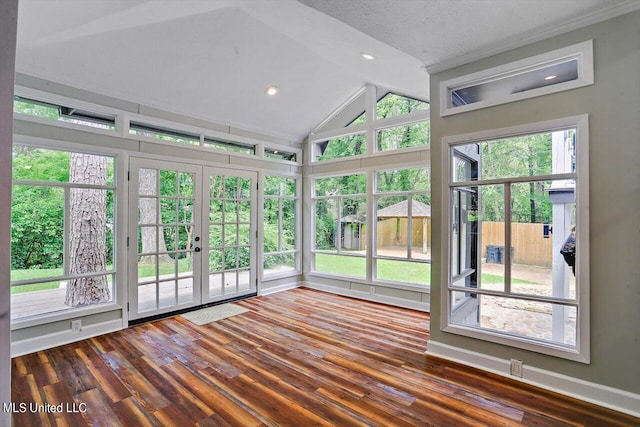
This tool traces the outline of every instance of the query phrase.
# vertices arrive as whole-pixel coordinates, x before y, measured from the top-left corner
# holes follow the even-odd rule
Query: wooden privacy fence
[[[377,223],[377,247],[384,247],[402,245],[406,246],[408,229],[408,218],[390,218],[382,220]],[[411,223],[412,227],[412,246],[422,246],[424,237],[426,237],[430,248],[431,239],[431,218],[413,218]]]
[[[543,231],[543,224],[519,223],[512,223],[512,229],[511,233],[513,252],[514,256],[513,263],[550,267],[552,263],[552,235],[548,238],[544,238]],[[486,259],[487,253],[487,246],[497,246],[505,248],[505,227],[503,222],[488,222],[486,221],[481,223],[481,231],[482,257]]]
[[[377,222],[377,247],[406,246],[408,231],[408,218],[389,218]],[[415,247],[423,246],[425,233],[429,249],[431,246],[431,218],[412,218],[412,245]],[[349,238],[348,244],[343,241],[343,247],[350,249],[364,250],[366,246],[365,244],[368,231],[366,225],[362,224],[360,228],[360,237],[355,244],[351,237],[353,233],[352,229],[343,231],[343,239]]]

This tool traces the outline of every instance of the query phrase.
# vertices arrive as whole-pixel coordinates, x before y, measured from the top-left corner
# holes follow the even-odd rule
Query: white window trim
[[[440,82],[440,109],[442,117],[535,97],[594,84],[593,53],[593,41],[589,40],[580,43],[513,62]],[[559,63],[574,59],[578,61],[578,79],[542,87],[501,97],[486,100],[462,106],[452,107],[451,92],[466,87],[498,80]]]
[[[576,199],[577,213],[576,240],[581,243],[576,260],[576,278],[577,282],[576,299],[578,308],[576,349],[572,349],[559,345],[482,329],[453,324],[450,317],[451,291],[457,289],[451,285],[451,236],[449,230],[443,240],[443,254],[441,268],[447,285],[441,294],[441,302],[443,309],[441,313],[441,330],[447,332],[483,340],[584,363],[590,363],[590,332],[589,295],[590,281],[589,258],[589,184],[588,115],[580,115],[560,119],[474,133],[443,137],[443,160],[446,166],[443,171],[447,176],[443,183],[442,193],[447,195],[441,207],[441,216],[447,220],[447,229],[451,230],[451,211],[450,188],[460,183],[453,183],[451,167],[452,162],[451,150],[453,146],[489,140],[575,127],[577,131],[576,142],[577,146],[576,165],[578,180]]]

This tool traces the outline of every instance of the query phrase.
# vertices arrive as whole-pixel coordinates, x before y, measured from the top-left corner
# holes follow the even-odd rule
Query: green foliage
[[[333,139],[318,144],[323,147],[321,155],[317,157],[317,161],[342,158],[365,154],[366,152],[366,137],[364,133],[357,134]]]
[[[296,228],[296,179],[274,176],[265,176],[264,191],[265,195],[263,216],[264,250],[265,255],[263,264],[265,269],[283,266],[293,266],[295,262],[295,255],[281,252],[295,250]]]
[[[426,121],[380,130],[377,134],[377,147],[378,151],[392,150],[420,146],[429,144],[430,136],[430,122]],[[364,133],[331,139],[317,144],[321,152],[317,160],[323,160],[343,158],[358,155],[366,154],[366,137]],[[389,93],[377,102],[376,114],[378,119],[408,114],[416,111],[428,109],[429,103],[398,95]],[[367,116],[363,113],[348,125],[349,126],[365,123]]]
[[[11,263],[12,269],[46,268],[55,268],[61,266],[63,261],[64,229],[64,197],[62,189],[50,187],[37,187],[18,185],[13,185],[12,201],[11,252]]]
[[[389,93],[377,102],[376,115],[377,119],[381,119],[389,117],[412,113],[413,111],[425,110],[429,108],[429,104],[425,102],[392,93]]]
[[[423,168],[399,169],[380,171],[376,173],[376,192],[411,191],[430,191],[430,170],[427,166]]]
[[[27,100],[14,100],[14,111],[18,113],[54,120],[59,120],[60,118],[59,109],[52,105],[41,104],[30,102]]]
[[[542,133],[499,140],[484,142],[480,144],[481,156],[481,175],[482,179],[534,176],[551,174],[552,149],[551,144],[551,133]],[[512,221],[534,223],[551,222],[552,206],[548,199],[548,194],[544,191],[547,186],[543,181],[511,185],[512,205]],[[501,187],[496,185],[482,186],[482,204],[483,220],[490,221],[504,221],[503,214],[504,197]]]
[[[377,132],[377,150],[382,151],[393,150],[428,145],[430,141],[430,121],[420,122],[391,128],[383,129]]]
[[[60,187],[39,185],[15,184],[12,189],[11,263],[12,269],[44,269],[57,268],[63,266],[64,248],[64,190]],[[70,153],[62,151],[41,149],[15,145],[13,152],[13,179],[17,181],[26,181],[60,183],[69,183],[70,165]],[[112,262],[113,253],[114,221],[114,191],[96,190],[97,191],[106,191],[107,207],[107,230],[106,234],[107,262]],[[113,179],[113,161],[109,158],[108,178]]]
[[[318,196],[343,195],[360,194],[366,193],[366,175],[362,173],[361,174],[345,175],[323,178],[319,178],[315,180],[315,194]]]

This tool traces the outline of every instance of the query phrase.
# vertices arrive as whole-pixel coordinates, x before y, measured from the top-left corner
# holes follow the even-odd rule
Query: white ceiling
[[[636,0],[396,0],[181,0],[20,0],[16,71],[34,76],[134,102],[296,141],[303,138],[346,99],[369,82],[411,96],[428,99],[428,76],[424,67],[460,60],[480,52],[507,46],[520,39],[525,41],[541,29],[547,31],[570,21],[576,26],[607,8],[618,14],[640,5]],[[268,85],[277,85],[281,90],[275,97],[268,97],[263,93]],[[363,51],[374,53],[376,59],[368,62],[359,55]]]

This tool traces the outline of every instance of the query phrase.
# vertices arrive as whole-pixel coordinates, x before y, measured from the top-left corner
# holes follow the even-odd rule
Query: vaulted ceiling
[[[640,2],[631,0],[318,0],[20,0],[16,71],[34,76],[134,102],[296,141],[301,140],[346,99],[367,83],[423,99],[429,99],[427,68],[435,70],[448,64],[455,64],[592,22],[640,8]],[[279,86],[278,95],[268,97],[264,90],[271,85]],[[362,52],[374,54],[375,60],[363,59]]]

